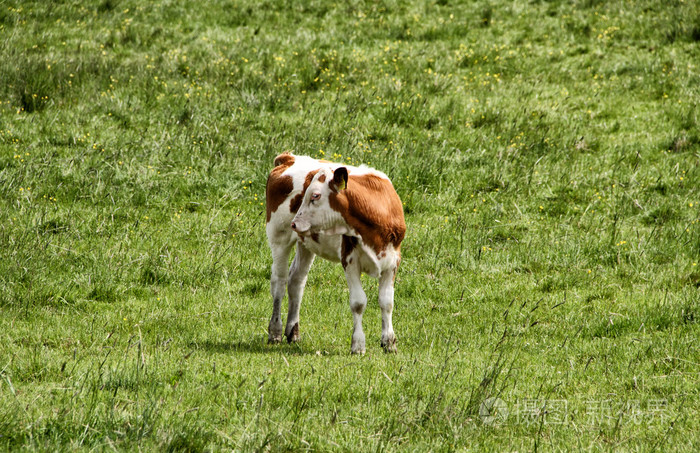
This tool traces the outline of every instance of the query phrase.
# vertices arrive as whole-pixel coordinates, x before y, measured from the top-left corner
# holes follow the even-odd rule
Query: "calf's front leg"
[[[299,337],[299,315],[301,302],[309,270],[315,258],[314,254],[298,243],[296,254],[289,271],[288,294],[289,298],[288,313],[285,331],[285,335],[289,343],[298,341]]]

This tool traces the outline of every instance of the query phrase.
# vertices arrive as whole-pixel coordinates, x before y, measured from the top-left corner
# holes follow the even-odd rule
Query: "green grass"
[[[56,2],[0,1],[0,450],[144,450],[531,451],[697,451],[700,446],[700,222],[700,45],[700,14],[694,1],[361,1],[341,2],[163,1],[147,5],[131,0],[64,1]],[[390,174],[404,203],[408,227],[396,289],[395,329],[399,338],[398,355],[382,354],[375,280],[364,279],[370,302],[364,318],[368,344],[365,357],[350,356],[351,316],[341,267],[320,261],[312,268],[301,313],[301,341],[294,345],[268,346],[270,256],[264,233],[264,184],[274,156],[285,150],[357,164],[367,163]],[[508,409],[493,421],[479,412],[483,401],[499,397]]]

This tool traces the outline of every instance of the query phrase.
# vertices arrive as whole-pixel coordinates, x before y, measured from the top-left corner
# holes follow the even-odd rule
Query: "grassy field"
[[[132,0],[2,1],[0,10],[0,450],[332,451],[698,451],[700,447],[700,11],[693,0],[415,1],[164,0],[150,4]],[[356,164],[365,163],[389,173],[404,203],[408,228],[396,288],[394,326],[399,339],[397,356],[382,353],[375,280],[364,279],[369,301],[364,324],[368,342],[365,356],[350,356],[351,317],[342,267],[318,260],[311,272],[301,312],[301,342],[268,346],[270,256],[264,232],[264,187],[273,157],[284,150]]]

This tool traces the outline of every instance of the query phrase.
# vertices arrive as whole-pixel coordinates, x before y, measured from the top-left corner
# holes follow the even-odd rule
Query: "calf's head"
[[[331,208],[329,201],[330,196],[343,190],[347,187],[348,177],[347,167],[340,167],[333,170],[326,168],[319,170],[310,183],[305,193],[300,207],[292,221],[291,228],[298,234],[304,236],[319,232],[328,232],[344,224],[343,215]]]

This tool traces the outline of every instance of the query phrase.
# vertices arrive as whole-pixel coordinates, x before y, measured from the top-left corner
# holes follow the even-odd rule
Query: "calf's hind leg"
[[[289,270],[288,292],[289,298],[288,313],[285,334],[289,343],[298,341],[299,337],[299,316],[300,306],[309,270],[314,260],[315,255],[298,243],[295,257]]]
[[[394,280],[395,270],[389,270],[382,273],[379,280],[379,296],[378,298],[381,311],[382,321],[381,345],[386,352],[397,353],[396,340],[397,340],[393,330],[392,320],[392,316],[394,296]]]
[[[359,265],[359,259],[355,256],[349,260],[350,264],[345,267],[345,272],[349,290],[350,307],[353,315],[353,330],[351,348],[351,354],[365,354],[365,336],[362,325],[362,318],[367,302],[367,298],[361,284],[361,271]]]

